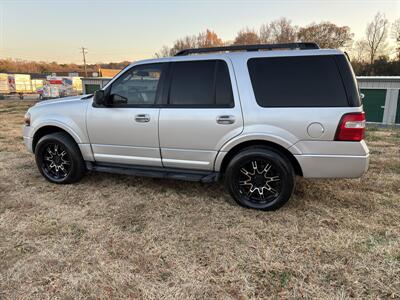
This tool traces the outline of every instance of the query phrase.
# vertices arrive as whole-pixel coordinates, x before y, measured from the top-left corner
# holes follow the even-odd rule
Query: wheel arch
[[[294,169],[296,175],[303,176],[303,172],[299,163],[295,157],[289,150],[282,146],[276,143],[266,140],[255,139],[257,140],[250,140],[242,142],[236,145],[225,154],[220,165],[219,172],[224,173],[229,163],[234,156],[245,149],[251,147],[261,146],[262,147],[267,147],[285,156],[291,163]]]
[[[69,136],[74,140],[77,145],[79,144],[79,141],[77,141],[76,137],[67,130],[59,126],[53,125],[45,125],[37,129],[33,135],[32,146],[32,150],[35,154],[35,149],[38,142],[43,136],[53,133],[58,132],[62,132]]]

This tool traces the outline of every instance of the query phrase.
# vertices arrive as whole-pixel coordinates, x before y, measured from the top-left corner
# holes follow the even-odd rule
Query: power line
[[[87,73],[86,60],[86,56],[85,56],[88,52],[87,53],[87,48],[86,48],[82,46],[81,48],[82,52],[83,58],[84,67],[85,77],[87,77]]]

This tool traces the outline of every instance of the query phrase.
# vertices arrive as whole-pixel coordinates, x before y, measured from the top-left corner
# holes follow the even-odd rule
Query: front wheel
[[[73,139],[68,135],[62,132],[57,132],[42,137],[37,144],[35,151],[35,157],[38,168],[42,175],[49,181],[54,183],[65,184],[75,182],[79,180],[84,175],[86,168],[81,154],[79,148]]]
[[[274,210],[279,208],[287,202],[293,193],[295,182],[295,174],[292,166],[289,160],[283,155],[273,149],[265,147],[256,147],[246,149],[239,153],[229,162],[225,175],[225,182],[230,193],[236,202],[244,207],[263,210]]]

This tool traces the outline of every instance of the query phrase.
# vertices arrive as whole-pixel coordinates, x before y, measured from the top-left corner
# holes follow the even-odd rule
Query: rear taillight
[[[335,140],[340,141],[360,141],[364,139],[365,133],[365,112],[359,112],[357,113],[350,113],[343,115],[338,126],[335,137]]]

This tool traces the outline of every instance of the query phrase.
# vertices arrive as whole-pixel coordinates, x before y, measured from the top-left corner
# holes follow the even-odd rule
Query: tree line
[[[360,76],[364,75],[369,76],[391,76],[400,75],[400,18],[390,23],[383,13],[377,13],[366,25],[364,36],[360,39],[354,40],[354,36],[349,26],[340,26],[330,22],[311,23],[305,26],[292,25],[292,21],[286,18],[282,18],[265,23],[257,29],[245,27],[238,32],[232,41],[225,41],[215,32],[209,29],[194,35],[188,35],[178,39],[170,47],[164,46],[156,53],[155,57],[172,56],[181,50],[189,48],[200,48],[217,46],[274,43],[307,42],[315,42],[322,48],[335,48],[344,50],[349,54],[355,73]],[[85,69],[81,64],[65,64],[6,59],[0,59],[0,72],[19,73],[40,73],[65,72],[81,72]],[[121,69],[130,63],[124,60],[124,62],[103,64],[87,64],[88,72],[96,72],[100,68]],[[394,41],[390,46],[389,39]]]
[[[77,72],[84,73],[84,66],[80,64],[68,63],[70,64],[62,64],[55,62],[30,61],[17,59],[18,60],[8,59],[0,59],[0,73],[25,73],[48,74],[60,72],[64,73],[73,72]],[[87,70],[89,73],[94,72],[98,72],[99,68],[117,69],[121,69],[125,67],[132,62],[126,61],[122,61],[124,62],[115,63],[87,64]]]
[[[342,49],[349,54],[354,69],[357,75],[374,75],[378,76],[387,75],[389,76],[400,75],[400,17],[391,24],[383,13],[377,13],[371,21],[367,23],[364,37],[354,41],[354,36],[349,26],[339,26],[330,22],[311,23],[305,26],[297,26],[292,24],[291,20],[285,18],[281,18],[262,25],[257,29],[246,27],[239,31],[233,41],[224,41],[213,31],[208,29],[196,35],[190,35],[177,39],[171,47],[164,46],[154,56],[159,57],[172,56],[181,50],[189,48],[199,48],[229,45],[264,44],[302,42],[315,42],[322,48]],[[391,37],[394,41],[394,46],[391,46],[388,41]]]

